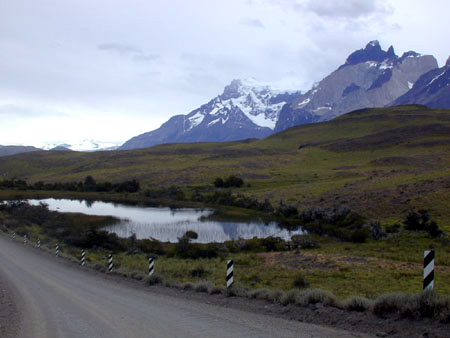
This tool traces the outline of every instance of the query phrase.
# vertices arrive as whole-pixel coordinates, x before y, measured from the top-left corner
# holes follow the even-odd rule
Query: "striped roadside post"
[[[16,237],[16,233],[14,232],[13,232],[13,239],[14,241]]]
[[[60,245],[56,244],[55,249],[55,254],[58,258],[59,254],[59,246]]]
[[[227,263],[227,267],[226,284],[227,288],[233,287],[232,286],[234,281],[233,275],[234,265],[233,260],[228,260]]]
[[[85,264],[85,251],[83,248],[81,251],[81,265],[84,266]]]
[[[111,272],[109,273],[113,272],[113,258],[112,254],[109,254],[109,261],[108,268],[108,272]]]
[[[423,290],[433,290],[434,286],[434,264],[435,254],[434,250],[426,250],[428,251],[424,251],[424,265],[423,286]]]
[[[149,264],[148,275],[151,276],[153,275],[154,271],[154,260],[153,258],[149,258],[148,260]]]
[[[26,244],[27,244],[27,236],[25,233],[23,243]]]
[[[37,248],[40,248],[41,245],[40,240],[38,237],[37,242]]]

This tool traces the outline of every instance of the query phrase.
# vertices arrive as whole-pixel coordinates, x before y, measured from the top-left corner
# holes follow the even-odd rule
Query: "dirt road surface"
[[[7,337],[41,338],[64,337],[189,337],[362,337],[366,335],[258,314],[158,293],[150,288],[137,287],[125,282],[69,264],[61,259],[0,235],[0,284],[5,304],[1,303],[0,315],[9,316],[3,319],[3,335]]]

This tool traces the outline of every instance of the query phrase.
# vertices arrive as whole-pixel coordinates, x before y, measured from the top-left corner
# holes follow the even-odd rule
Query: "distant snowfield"
[[[107,142],[86,139],[82,140],[75,140],[57,143],[48,143],[39,147],[45,150],[50,150],[56,147],[64,147],[71,150],[76,151],[93,151],[110,150],[114,150],[118,148],[121,143],[115,142]]]

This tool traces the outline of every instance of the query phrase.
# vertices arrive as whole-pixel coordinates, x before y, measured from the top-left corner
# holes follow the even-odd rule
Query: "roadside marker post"
[[[154,272],[154,260],[153,258],[149,258],[148,260],[149,264],[149,268],[148,273],[149,276],[152,276]]]
[[[16,234],[17,233],[13,232],[13,237],[12,235],[14,241],[16,238]]]
[[[25,233],[23,243],[26,244],[27,244],[27,236]]]
[[[428,251],[424,251],[424,264],[423,285],[423,290],[433,290],[434,288],[434,264],[435,254],[434,250],[426,250]]]
[[[84,266],[85,264],[85,251],[83,248],[81,251],[81,265]]]
[[[60,256],[59,255],[59,245],[57,244],[56,243],[55,252],[56,257]]]
[[[41,245],[40,240],[38,237],[37,242],[37,248],[40,248]]]
[[[234,280],[233,272],[234,268],[234,264],[233,260],[228,260],[227,263],[227,269],[226,282],[227,288],[231,288],[233,284]]]
[[[112,254],[109,254],[109,260],[108,271],[109,273],[113,272],[113,258]]]

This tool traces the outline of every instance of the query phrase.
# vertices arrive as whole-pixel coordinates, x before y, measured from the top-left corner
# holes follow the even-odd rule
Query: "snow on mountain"
[[[76,151],[81,151],[88,152],[95,151],[114,150],[118,148],[119,143],[109,142],[103,142],[94,140],[85,139],[81,140],[77,140],[60,143],[48,143],[40,147],[45,150],[51,150],[55,148],[62,149],[67,148],[65,149]]]
[[[125,143],[120,149],[130,149],[146,147],[161,143],[188,142],[230,141],[248,138],[260,138],[270,135],[273,131],[277,122],[282,107],[300,93],[296,92],[283,91],[253,79],[244,79],[242,80],[234,80],[224,88],[224,92],[197,109],[186,115],[175,116],[165,123],[158,129],[135,137]]]
[[[368,43],[365,47],[350,54],[343,65],[315,85],[306,93],[284,91],[254,79],[234,80],[224,88],[223,93],[186,115],[175,115],[157,129],[134,137],[123,144],[119,149],[129,149],[142,148],[165,143],[194,142],[219,142],[240,140],[250,138],[262,138],[296,125],[324,121],[361,108],[385,106],[414,87],[417,79],[423,74],[438,67],[434,56],[420,54],[412,51],[405,53],[400,57],[396,55],[392,46],[385,52],[377,40]],[[438,76],[434,81],[441,81]]]

